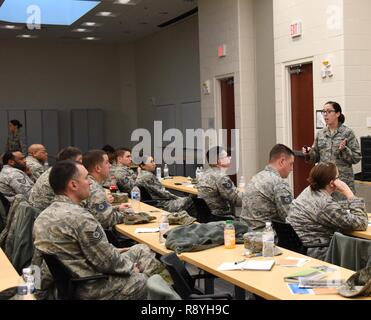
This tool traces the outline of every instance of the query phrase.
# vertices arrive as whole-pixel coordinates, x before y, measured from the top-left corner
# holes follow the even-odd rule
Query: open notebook
[[[246,260],[248,261],[238,262],[226,262],[221,264],[218,268],[219,271],[242,270],[252,270],[269,271],[271,270],[275,262],[275,260]]]

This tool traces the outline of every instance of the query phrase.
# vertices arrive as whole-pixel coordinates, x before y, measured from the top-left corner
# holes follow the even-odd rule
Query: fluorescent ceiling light
[[[93,31],[85,28],[75,28],[77,29],[73,29],[72,32],[90,32]]]
[[[13,30],[18,30],[22,29],[22,26],[10,25],[0,25],[1,30],[2,29]]]
[[[81,39],[84,40],[91,40],[89,41],[96,40],[100,40],[100,38],[96,37],[85,37]]]
[[[17,38],[30,39],[36,38],[38,36],[26,34],[21,34],[23,35],[17,35]]]
[[[129,5],[133,6],[134,5],[138,4],[141,0],[116,0],[114,3],[114,4]]]
[[[100,4],[101,0],[86,0],[82,1],[78,0],[4,0],[4,1],[0,8],[0,20],[13,23],[25,23],[23,24],[31,23],[43,25],[43,24],[56,25],[70,25]]]
[[[102,25],[102,24],[94,22],[86,22],[82,23],[82,26],[94,27],[98,27]]]
[[[97,16],[108,17],[112,17],[116,16],[111,12],[107,11],[100,11],[102,12],[99,12],[95,15]]]

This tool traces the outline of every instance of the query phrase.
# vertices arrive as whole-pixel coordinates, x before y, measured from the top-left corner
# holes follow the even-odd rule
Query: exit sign
[[[295,21],[297,22],[293,22],[290,26],[290,33],[292,38],[299,37],[302,35],[302,25],[300,21]]]

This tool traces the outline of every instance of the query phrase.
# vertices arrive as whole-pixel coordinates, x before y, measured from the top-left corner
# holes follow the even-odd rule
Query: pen
[[[245,261],[246,260],[240,260],[242,261],[238,261],[234,262],[235,265],[239,264]]]
[[[248,258],[249,256],[249,258],[262,256],[262,253],[255,253],[257,254],[252,254],[246,255]]]

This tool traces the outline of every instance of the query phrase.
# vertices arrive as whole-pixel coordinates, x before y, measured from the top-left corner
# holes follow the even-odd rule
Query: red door
[[[290,68],[291,88],[292,127],[293,150],[299,154],[303,146],[306,145],[311,146],[314,140],[314,119],[313,80],[312,63],[292,67]],[[293,176],[294,180],[294,194],[296,198],[308,185],[307,179],[310,171],[313,166],[305,163],[303,156],[296,156],[295,159]]]
[[[231,130],[235,128],[235,115],[234,92],[234,78],[233,77],[220,80],[221,94],[221,100],[222,122],[222,128],[227,130],[227,147],[230,149],[232,146],[232,141]],[[236,156],[232,155],[232,166],[235,166],[236,162]],[[229,176],[236,185],[236,175]]]

